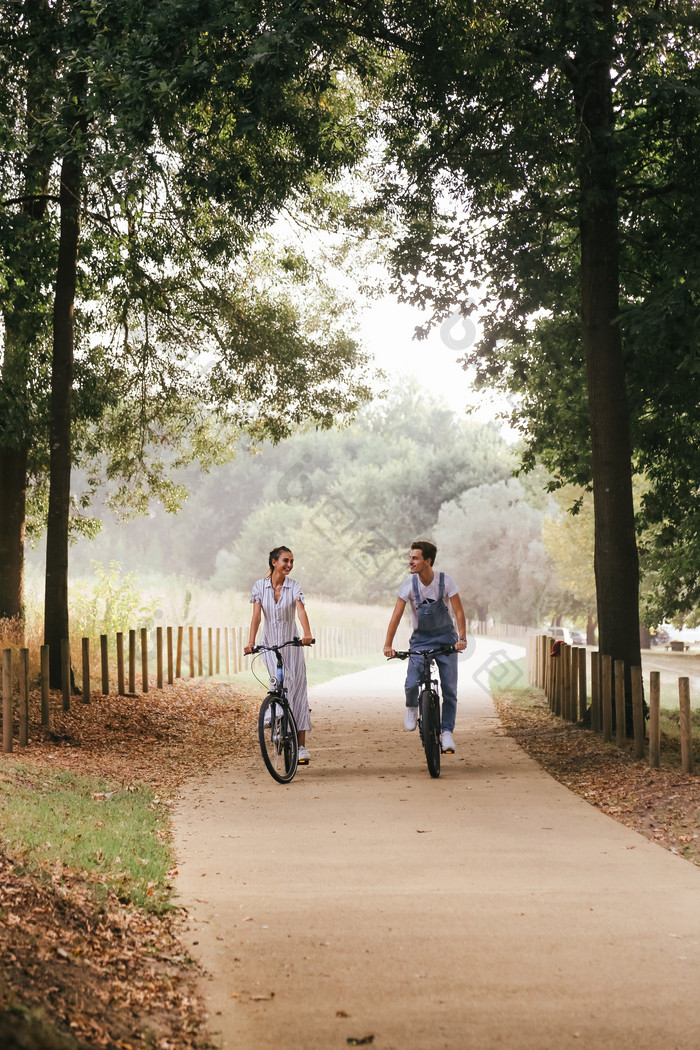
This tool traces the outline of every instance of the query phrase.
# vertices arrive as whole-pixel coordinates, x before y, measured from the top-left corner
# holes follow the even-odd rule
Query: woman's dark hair
[[[420,540],[412,543],[410,549],[419,549],[421,552],[424,559],[430,562],[431,566],[434,565],[437,553],[437,547],[430,541]]]
[[[271,577],[273,570],[273,562],[277,560],[282,552],[293,553],[289,547],[282,545],[269,552],[268,563],[269,565],[268,578]]]

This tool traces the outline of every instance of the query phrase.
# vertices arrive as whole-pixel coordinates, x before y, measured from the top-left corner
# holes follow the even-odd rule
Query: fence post
[[[125,696],[124,652],[124,637],[123,632],[117,632],[116,637],[117,667],[118,695]]]
[[[602,705],[601,700],[600,661],[600,655],[598,650],[591,651],[591,727],[594,732],[601,732],[602,728]]]
[[[208,676],[213,676],[213,630],[210,626],[208,629]]]
[[[63,711],[70,711],[71,682],[71,668],[70,643],[68,639],[61,639],[61,663],[62,673],[61,677],[62,683],[62,707]]]
[[[129,629],[129,693],[133,695],[136,691],[136,633],[134,629]]]
[[[216,633],[216,658],[215,669],[216,675],[220,675],[220,662],[221,640],[221,628],[217,626]]]
[[[644,725],[643,702],[643,684],[641,667],[632,667],[631,672],[632,702],[633,708],[634,746],[634,759],[644,759]]]
[[[625,681],[625,668],[624,661],[617,659],[614,663],[615,687],[616,740],[616,744],[620,747],[624,746],[626,735]]]
[[[143,694],[148,693],[149,689],[148,662],[148,628],[141,628],[141,651],[142,673],[142,690]]]
[[[190,625],[188,629],[189,651],[189,672],[190,678],[195,678],[195,665],[194,661],[195,657],[194,650],[194,627]]]
[[[571,721],[576,723],[579,716],[579,662],[581,655],[581,651],[579,647],[572,647],[571,652]]]
[[[198,626],[197,631],[197,677],[203,677],[203,637],[202,628]]]
[[[587,669],[586,665],[587,657],[587,648],[581,647],[579,650],[579,663],[578,667],[579,673],[579,682],[578,686],[579,700],[579,709],[580,719],[584,721],[587,711]]]
[[[180,678],[182,670],[182,660],[183,640],[184,628],[178,625],[175,675],[176,678]]]
[[[224,662],[225,672],[228,677],[230,674],[230,660],[229,637],[229,631],[228,627],[224,627],[223,641],[224,643]]]
[[[659,768],[660,764],[660,671],[651,671],[650,676],[650,700],[649,743],[649,762],[650,768]]]
[[[3,752],[8,753],[13,751],[13,706],[12,683],[12,651],[9,647],[2,652],[2,684],[3,706]]]
[[[19,708],[18,741],[20,746],[25,747],[28,745],[28,735],[29,713],[28,707],[29,693],[29,650],[26,648],[21,648],[19,652]]]
[[[83,703],[88,704],[91,702],[90,666],[89,647],[89,638],[82,638],[82,692],[81,699]]]
[[[108,639],[107,634],[100,635],[101,665],[101,686],[103,695],[108,695],[110,690],[109,679],[109,666]]]
[[[157,685],[158,689],[163,689],[163,634],[162,627],[158,626],[156,629],[156,648],[157,670]]]
[[[169,685],[174,684],[173,641],[173,630],[171,625],[166,628],[167,669],[167,680]]]
[[[601,672],[602,725],[604,742],[612,742],[612,657],[607,654],[600,654]]]
[[[49,683],[49,649],[48,645],[42,645],[40,649],[41,689],[41,725],[48,726],[50,722]]]
[[[684,773],[692,774],[694,770],[694,760],[692,734],[692,728],[690,708],[690,693],[688,676],[678,678],[680,721],[681,758],[682,769]]]

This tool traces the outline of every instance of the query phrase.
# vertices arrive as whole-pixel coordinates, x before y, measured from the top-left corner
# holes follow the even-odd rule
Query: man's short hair
[[[430,541],[420,540],[411,543],[410,549],[419,549],[426,561],[430,561],[431,565],[434,565],[437,553],[437,548],[435,544]]]

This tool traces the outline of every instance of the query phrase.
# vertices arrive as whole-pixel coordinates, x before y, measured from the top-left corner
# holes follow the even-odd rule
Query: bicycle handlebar
[[[406,659],[410,656],[418,655],[426,657],[430,657],[441,654],[451,654],[457,651],[453,645],[443,645],[435,649],[429,650],[419,650],[395,651],[394,657],[389,657],[386,659]]]
[[[279,645],[273,645],[269,646],[260,644],[252,647],[250,653],[245,655],[253,655],[265,651],[270,651],[277,652],[281,649],[289,645],[299,647],[305,644],[303,642],[300,638],[296,637],[288,641]],[[310,644],[315,644],[315,638],[312,639]]]

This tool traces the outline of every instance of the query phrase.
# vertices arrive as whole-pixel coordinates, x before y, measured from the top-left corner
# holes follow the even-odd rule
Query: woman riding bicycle
[[[253,606],[248,645],[243,649],[247,655],[252,651],[263,614],[265,618],[261,641],[262,645],[280,645],[298,635],[297,616],[303,633],[301,639],[303,645],[311,645],[313,640],[305,605],[304,595],[298,582],[289,577],[295,560],[291,551],[287,546],[278,546],[269,553],[269,571],[267,577],[257,580],[253,586],[250,601]],[[299,750],[299,764],[308,765],[310,758],[306,745],[306,732],[311,729],[304,655],[298,647],[288,647],[283,650],[285,688],[298,730]],[[276,659],[274,653],[264,652],[263,659],[272,679],[276,678]]]
[[[407,602],[410,606],[414,630],[410,640],[410,650],[433,649],[441,645],[454,645],[456,652],[436,656],[443,696],[441,735],[442,750],[446,753],[455,753],[453,734],[456,717],[458,665],[457,652],[466,649],[466,619],[455,581],[445,573],[436,574],[433,569],[437,548],[431,541],[415,541],[411,546],[409,557],[410,575],[400,586],[396,603],[388,628],[383,652],[386,657],[394,657],[393,641]],[[421,656],[410,656],[405,686],[406,700],[405,728],[410,731],[416,728],[418,716],[419,677],[422,669]],[[454,627],[449,605],[451,605],[457,624],[457,632]]]

